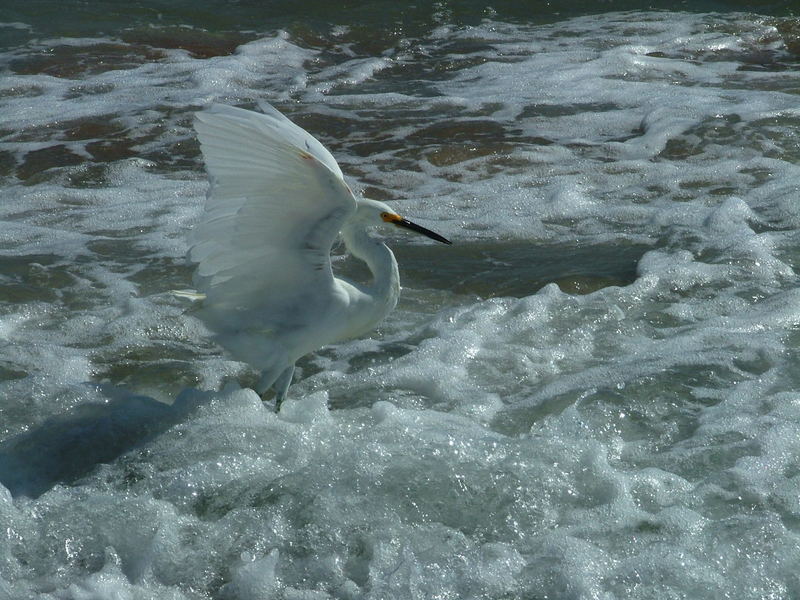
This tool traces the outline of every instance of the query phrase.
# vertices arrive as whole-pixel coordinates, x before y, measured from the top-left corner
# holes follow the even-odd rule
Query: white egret
[[[412,230],[449,245],[449,240],[404,218],[384,203],[354,196],[333,156],[320,142],[268,104],[263,106],[264,114],[217,104],[196,115],[195,127],[210,180],[205,213],[194,231],[189,259],[198,264],[194,282],[205,299],[199,314],[213,332],[218,342],[239,360],[247,362],[263,372],[255,391],[262,395],[271,387],[276,391],[276,411],[287,394],[297,360],[304,355],[336,341],[363,335],[386,317],[395,307],[400,289],[397,263],[388,246],[366,233],[373,226],[396,226]],[[367,263],[373,280],[365,286],[333,276],[329,251],[339,232],[351,254]]]

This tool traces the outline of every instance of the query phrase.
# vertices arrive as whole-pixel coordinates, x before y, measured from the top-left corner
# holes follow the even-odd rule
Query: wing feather
[[[211,184],[203,217],[193,232],[189,259],[198,264],[195,279],[196,287],[206,295],[203,312],[211,327],[247,329],[270,328],[297,317],[299,305],[308,312],[321,309],[325,290],[332,290],[334,282],[330,264],[330,249],[343,223],[355,212],[356,202],[333,157],[316,139],[267,104],[265,114],[217,105],[196,115],[195,126]]]

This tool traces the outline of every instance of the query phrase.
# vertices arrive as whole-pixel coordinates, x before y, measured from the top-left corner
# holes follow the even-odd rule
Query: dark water
[[[0,21],[28,23],[34,27],[34,33],[0,31],[0,39],[7,46],[28,36],[64,36],[119,35],[131,30],[159,26],[193,26],[217,33],[249,30],[261,32],[277,29],[318,31],[335,24],[372,30],[376,38],[421,35],[437,24],[474,25],[487,18],[520,23],[542,24],[577,16],[615,11],[652,10],[690,11],[700,13],[742,11],[774,16],[794,16],[800,11],[796,3],[788,0],[757,2],[749,0],[672,0],[575,0],[530,2],[502,1],[451,1],[410,3],[392,1],[350,2],[251,0],[160,1],[82,0],[33,0],[25,2],[4,2],[0,10]]]

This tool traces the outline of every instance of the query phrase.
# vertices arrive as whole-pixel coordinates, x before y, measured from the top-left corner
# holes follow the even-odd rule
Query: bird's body
[[[205,298],[200,314],[223,347],[235,357],[262,370],[257,392],[262,393],[271,387],[277,392],[276,407],[285,397],[297,359],[325,345],[369,332],[395,308],[400,290],[397,262],[388,246],[366,233],[369,226],[391,224],[409,228],[449,244],[445,239],[400,217],[385,203],[354,197],[333,157],[316,139],[267,104],[265,114],[219,105],[198,114],[195,125],[211,183],[204,215],[195,229],[189,259],[198,264],[195,281]],[[333,276],[329,251],[339,232],[351,254],[367,263],[373,277],[371,282],[362,285]]]

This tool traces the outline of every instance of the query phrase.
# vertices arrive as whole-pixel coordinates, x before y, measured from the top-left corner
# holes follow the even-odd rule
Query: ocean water
[[[107,599],[800,599],[800,281],[800,23],[785,3],[709,2],[639,11],[635,2],[564,2],[528,10],[513,3],[348,4],[217,2],[61,2],[30,0],[0,13],[0,598]],[[250,389],[258,375],[217,348],[189,304],[169,292],[192,285],[186,238],[202,209],[207,182],[191,126],[193,114],[215,101],[253,108],[266,99],[320,139],[336,155],[352,187],[453,240],[452,248],[395,232],[388,240],[399,260],[403,290],[397,310],[371,336],[326,347],[302,360],[283,411],[275,416]],[[335,248],[337,270],[366,278],[365,268]]]

